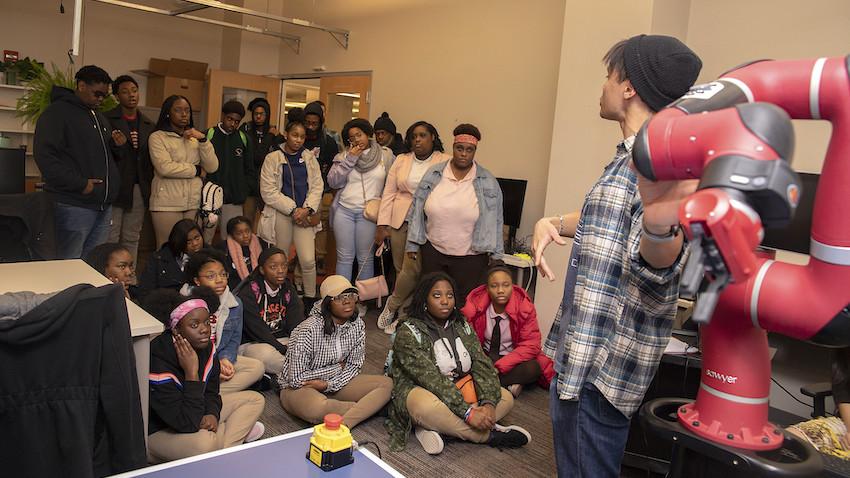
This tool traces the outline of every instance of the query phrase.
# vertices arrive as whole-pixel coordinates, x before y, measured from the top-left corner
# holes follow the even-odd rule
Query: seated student
[[[246,391],[225,395],[219,395],[219,365],[215,357],[216,349],[210,338],[211,333],[210,312],[218,307],[218,298],[208,287],[196,288],[192,296],[187,297],[169,289],[161,289],[153,292],[145,299],[145,309],[166,325],[166,331],[151,341],[148,457],[149,461],[156,463],[184,458],[253,441],[261,437],[266,428],[257,420],[264,409],[265,401],[258,392]]]
[[[850,459],[850,347],[830,350],[832,392],[837,411],[834,416],[820,417],[790,426],[787,430],[806,441],[821,453],[845,459]]]
[[[236,216],[228,221],[226,226],[227,236],[226,240],[221,242],[217,247],[225,253],[227,260],[226,265],[229,275],[228,285],[233,290],[256,268],[259,256],[264,248],[262,243],[252,230],[252,223],[246,216]]]
[[[138,281],[138,295],[140,300],[153,290],[161,288],[166,288],[178,291],[185,282],[184,268],[190,255],[198,251],[204,246],[202,232],[197,223],[190,219],[182,219],[175,223],[170,232],[166,243],[161,245],[160,249],[151,256]]]
[[[248,357],[237,357],[238,347],[241,342],[242,333],[243,309],[241,301],[233,295],[227,284],[228,274],[224,266],[226,259],[220,251],[206,247],[191,256],[185,268],[187,282],[180,291],[184,295],[190,295],[197,286],[209,287],[218,295],[220,305],[213,313],[212,341],[216,344],[220,367],[220,389],[223,394],[245,390],[262,378],[264,368],[262,362]]]
[[[414,290],[406,319],[398,327],[392,351],[393,400],[386,426],[389,433],[391,450],[397,451],[404,450],[411,427],[416,426],[415,435],[428,454],[439,454],[445,446],[441,435],[447,435],[475,443],[483,443],[500,448],[518,448],[532,441],[530,434],[518,426],[502,426],[497,424],[513,407],[513,396],[500,386],[494,366],[483,352],[473,330],[455,307],[455,281],[443,272],[434,272],[423,277]]]
[[[116,284],[122,284],[127,298],[135,298],[135,286],[136,282],[135,269],[133,258],[127,247],[117,243],[105,243],[95,247],[84,259],[87,264]]]
[[[322,299],[314,305],[307,319],[293,330],[284,362],[283,369],[277,378],[282,390],[280,396],[282,406],[287,412],[312,424],[321,423],[325,414],[334,413],[341,415],[346,426],[352,428],[376,413],[389,402],[392,388],[392,380],[384,376],[360,374],[364,360],[366,344],[365,326],[357,311],[358,296],[357,291],[345,277],[335,275],[325,278],[320,288]]]
[[[275,247],[271,247],[260,254],[257,268],[239,286],[234,292],[241,300],[243,305],[243,319],[242,344],[239,348],[239,354],[263,361],[267,374],[279,374],[282,370],[290,335],[295,327],[303,321],[305,317],[303,304],[294,286],[287,277],[287,258],[285,252]]]
[[[524,386],[537,382],[541,387],[548,388],[554,373],[553,362],[541,352],[541,336],[534,304],[523,289],[513,284],[512,276],[509,269],[501,264],[490,268],[487,277],[487,283],[471,291],[461,311],[472,326],[485,353],[493,363],[498,373],[501,385],[509,390],[514,397],[518,396]]]

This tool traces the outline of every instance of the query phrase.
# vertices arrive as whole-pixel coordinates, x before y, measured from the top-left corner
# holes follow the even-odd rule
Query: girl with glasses
[[[364,324],[357,312],[358,292],[345,277],[336,275],[325,278],[320,288],[322,300],[315,304],[307,319],[296,327],[292,333],[281,373],[277,378],[282,389],[280,397],[282,406],[287,412],[312,424],[321,423],[325,414],[334,413],[343,416],[343,424],[351,429],[381,410],[390,400],[392,380],[384,376],[360,374],[365,357],[366,337]]]
[[[258,360],[237,355],[242,336],[243,312],[242,302],[231,292],[228,283],[229,275],[225,267],[226,259],[223,253],[215,249],[207,248],[199,251],[191,256],[185,268],[187,282],[180,291],[184,295],[189,295],[198,286],[208,287],[214,291],[219,299],[220,305],[212,314],[212,341],[216,344],[221,371],[220,378],[221,384],[220,389],[223,394],[241,391],[246,389],[261,379],[264,371],[263,363]]]

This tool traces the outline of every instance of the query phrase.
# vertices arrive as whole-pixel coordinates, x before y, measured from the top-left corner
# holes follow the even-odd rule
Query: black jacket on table
[[[35,160],[45,182],[44,190],[53,196],[56,201],[68,205],[96,210],[106,210],[117,198],[120,181],[118,168],[113,157],[110,123],[102,114],[88,107],[68,88],[54,86],[51,95],[51,104],[40,116],[36,124],[33,149]],[[103,183],[95,184],[91,193],[83,195],[83,190],[87,187],[88,179],[100,179]]]
[[[290,336],[293,329],[305,319],[304,306],[293,284],[287,279],[282,285],[276,297],[272,297],[267,294],[265,287],[265,281],[257,274],[251,274],[238,286],[234,292],[243,302],[243,316],[242,343],[265,343],[274,347],[282,354],[286,353],[287,348],[276,339]]]
[[[134,149],[130,136],[130,127],[127,120],[123,117],[121,107],[119,106],[104,113],[111,125],[112,129],[121,131],[127,139],[127,143],[123,146],[114,148],[115,157],[120,175],[120,185],[117,196],[113,204],[123,209],[131,209],[135,206],[133,202],[133,188],[135,184],[139,184],[145,208],[149,207],[149,201],[151,193],[151,185],[154,174],[148,147],[149,135],[155,131],[155,124],[139,111],[137,111],[138,127],[138,149]]]
[[[4,476],[29,477],[88,477],[110,475],[146,466],[145,438],[130,328],[123,288],[117,285],[98,287],[80,283],[54,295],[25,292],[0,294],[0,429],[3,435],[0,457]]]
[[[141,274],[138,280],[138,285],[135,292],[136,297],[141,300],[149,293],[155,289],[164,288],[172,289],[178,292],[186,280],[185,275],[177,259],[166,243],[159,250],[152,254],[144,270]]]
[[[149,399],[150,407],[148,433],[152,434],[163,429],[167,429],[179,433],[193,433],[199,431],[201,420],[204,415],[212,415],[219,419],[222,403],[219,391],[219,380],[220,368],[213,343],[203,350],[197,350],[199,367],[198,381],[186,381],[175,350],[171,331],[167,330],[151,342],[150,374],[149,379]]]

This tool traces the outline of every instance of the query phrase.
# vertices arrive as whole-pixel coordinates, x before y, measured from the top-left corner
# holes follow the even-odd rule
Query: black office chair
[[[813,398],[813,411],[811,415],[812,418],[826,417],[825,406],[826,398],[832,396],[832,384],[829,382],[819,382],[802,386],[800,392],[804,395]]]

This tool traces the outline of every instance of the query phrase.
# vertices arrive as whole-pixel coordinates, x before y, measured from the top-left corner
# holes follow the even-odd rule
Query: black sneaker
[[[519,448],[528,444],[529,440],[527,435],[515,429],[510,429],[507,431],[500,431],[493,429],[490,434],[490,437],[487,443],[490,447],[502,449],[509,448]]]

